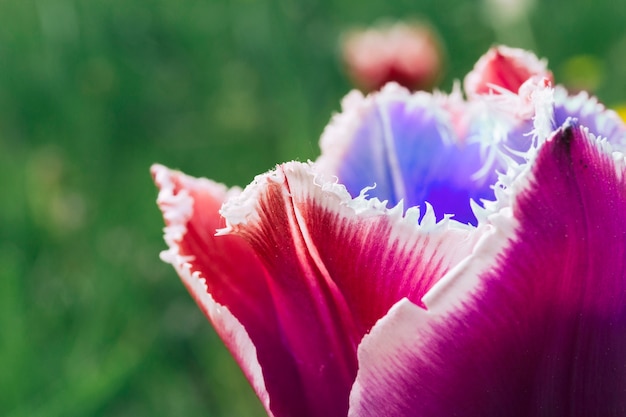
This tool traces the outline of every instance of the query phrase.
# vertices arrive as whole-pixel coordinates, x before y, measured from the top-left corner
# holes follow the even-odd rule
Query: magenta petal
[[[297,364],[300,379],[306,394],[305,403],[307,412],[293,415],[330,416],[346,416],[349,393],[357,372],[356,349],[362,338],[371,327],[396,302],[406,296],[418,303],[437,280],[471,252],[478,235],[474,229],[448,220],[435,224],[433,212],[426,213],[424,225],[417,225],[418,214],[414,208],[403,218],[403,209],[387,210],[381,202],[362,198],[352,199],[343,186],[324,180],[309,164],[289,163],[278,167],[276,171],[260,176],[237,198],[229,201],[222,210],[229,227],[222,232],[243,237],[258,254],[271,277],[270,290],[273,298],[282,339],[290,355],[284,359]]]
[[[479,255],[474,256],[440,295],[427,301],[428,312],[405,301],[400,303],[365,338],[359,350],[359,374],[352,394],[350,415],[355,416],[617,416],[626,415],[626,183],[623,156],[609,154],[606,143],[597,141],[581,128],[567,125],[541,147],[529,171],[520,175],[509,188],[513,193],[511,207],[504,207],[494,218],[516,227],[509,237],[509,247],[491,259],[491,268],[472,268],[473,263],[486,263]],[[453,286],[477,279],[479,284],[472,296],[455,295]],[[456,303],[446,303],[449,297],[458,298]]]

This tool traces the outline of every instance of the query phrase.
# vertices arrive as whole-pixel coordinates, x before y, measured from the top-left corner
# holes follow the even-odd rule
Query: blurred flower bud
[[[346,35],[342,43],[342,53],[347,72],[353,84],[364,90],[369,91],[377,90],[387,83],[393,81],[413,90],[431,90],[442,75],[443,67],[443,53],[441,44],[438,36],[430,26],[420,23],[407,23],[399,22],[392,25],[385,25],[363,30],[354,30]]]

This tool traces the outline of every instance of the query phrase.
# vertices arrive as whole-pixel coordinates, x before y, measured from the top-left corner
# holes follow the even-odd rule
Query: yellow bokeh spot
[[[623,104],[616,107],[615,106],[615,110],[625,123],[626,121],[626,104]]]

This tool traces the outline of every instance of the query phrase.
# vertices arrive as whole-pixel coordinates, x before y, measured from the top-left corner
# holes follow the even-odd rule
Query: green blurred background
[[[351,88],[340,65],[338,41],[341,32],[355,25],[369,25],[383,18],[422,18],[437,28],[447,52],[447,65],[441,88],[447,91],[495,41],[531,48],[548,59],[558,82],[591,87],[605,104],[616,105],[626,101],[626,9],[621,1],[607,0],[539,1],[524,21],[503,22],[481,1],[443,0],[336,0],[2,0],[0,10],[0,415],[13,417],[98,416],[256,416],[265,415],[246,381],[171,269],[160,261],[163,222],[155,204],[156,192],[148,172],[150,164],[157,161],[194,175],[210,177],[231,185],[245,185],[255,175],[284,160],[316,158],[318,137],[344,94]]]

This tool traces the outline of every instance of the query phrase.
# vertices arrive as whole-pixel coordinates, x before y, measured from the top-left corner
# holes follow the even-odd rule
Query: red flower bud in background
[[[366,91],[378,90],[387,83],[392,81],[413,90],[431,90],[441,77],[443,69],[443,49],[438,36],[430,26],[420,23],[407,23],[399,22],[392,25],[380,26],[364,30],[354,30],[346,35],[342,43],[342,56],[346,70],[353,84]]]

